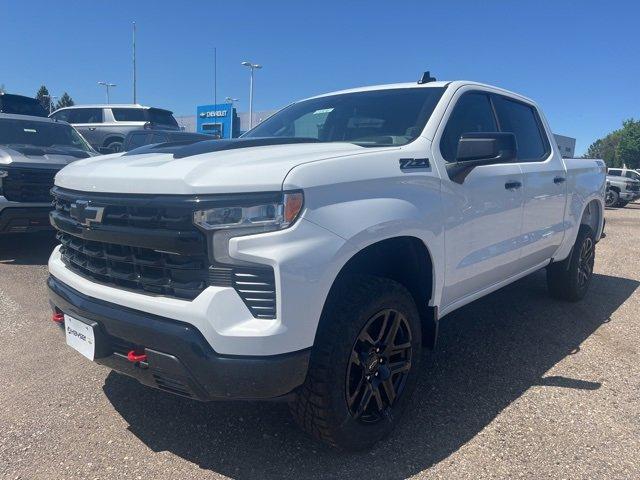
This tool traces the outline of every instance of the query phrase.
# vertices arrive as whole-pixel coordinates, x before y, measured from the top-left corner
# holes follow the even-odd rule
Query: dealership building
[[[237,137],[242,133],[249,130],[249,115],[246,111],[238,113],[231,103],[213,104],[196,106],[196,115],[175,115],[177,122],[184,131],[202,133],[211,135],[215,138],[233,138]],[[278,110],[268,110],[253,113],[253,125],[255,126]]]

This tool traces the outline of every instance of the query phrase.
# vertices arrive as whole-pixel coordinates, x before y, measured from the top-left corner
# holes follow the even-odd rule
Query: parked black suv
[[[0,113],[16,114],[43,117],[47,117],[48,114],[37,99],[25,96],[13,94],[9,94],[0,92]]]

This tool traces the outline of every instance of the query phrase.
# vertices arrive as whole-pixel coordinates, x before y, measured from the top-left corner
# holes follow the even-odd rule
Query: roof
[[[359,92],[381,90],[399,89],[404,88],[434,88],[452,86],[456,88],[468,85],[489,88],[510,95],[518,97],[530,103],[536,103],[530,99],[520,94],[498,87],[473,81],[459,80],[457,81],[435,81],[421,84],[416,82],[409,82],[389,84],[376,85],[360,87],[336,91],[310,97],[305,100],[334,95]]]

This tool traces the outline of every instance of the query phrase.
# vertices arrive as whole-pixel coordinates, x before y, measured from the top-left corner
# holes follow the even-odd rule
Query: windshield
[[[42,121],[40,122],[36,121],[12,119],[0,119],[0,145],[13,146],[11,145],[45,147],[61,150],[80,150],[90,153],[94,153],[94,151],[78,132],[74,128],[67,124]]]
[[[364,146],[392,146],[403,145],[412,141],[421,133],[445,88],[435,87],[427,88],[407,88],[366,91],[333,95],[302,101],[291,105],[278,112],[247,133],[242,137],[301,137],[313,139],[323,142],[348,142]]]

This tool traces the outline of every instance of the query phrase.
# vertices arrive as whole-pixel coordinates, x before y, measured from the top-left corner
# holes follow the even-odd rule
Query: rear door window
[[[69,109],[59,113],[67,112],[66,119],[63,114],[60,117],[56,116],[55,118],[66,121],[72,124],[102,123],[102,109],[98,108],[79,108],[75,109]]]
[[[112,112],[114,117],[116,121],[123,122],[143,122],[147,121],[144,109],[140,108],[112,108]]]
[[[154,124],[171,126],[178,127],[178,124],[173,115],[171,111],[154,108],[149,108],[148,113],[149,121]]]
[[[544,160],[550,152],[549,144],[536,111],[532,106],[498,95],[493,95],[494,104],[501,131],[515,134],[517,145],[518,161],[524,162]]]
[[[497,132],[498,130],[489,98],[487,94],[476,92],[464,94],[457,102],[444,130],[440,143],[441,154],[446,161],[451,162],[456,161],[458,143],[462,135],[466,133],[479,132]]]

